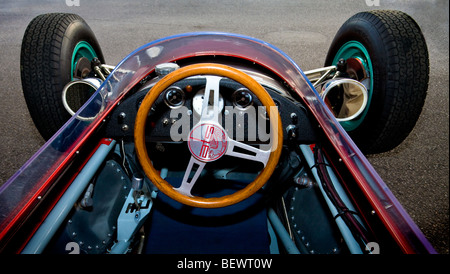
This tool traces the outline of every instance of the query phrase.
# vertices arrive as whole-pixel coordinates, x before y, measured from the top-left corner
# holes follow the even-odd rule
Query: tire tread
[[[326,65],[330,64],[341,45],[339,40],[346,34],[351,33],[351,25],[367,23],[372,26],[372,35],[378,35],[384,48],[386,55],[385,62],[374,63],[373,79],[375,79],[373,97],[379,97],[371,103],[369,111],[362,125],[354,131],[349,133],[363,152],[368,153],[378,153],[388,151],[394,148],[404,141],[414,127],[421,113],[427,93],[429,77],[429,60],[426,42],[420,28],[414,20],[404,12],[389,10],[375,10],[356,14],[346,21],[338,32],[332,43],[326,61]],[[375,80],[384,78],[385,86]]]
[[[64,109],[61,98],[62,90],[67,81],[61,76],[62,70],[61,57],[63,53],[63,42],[66,32],[70,25],[77,21],[81,22],[91,31],[85,21],[79,16],[75,14],[61,13],[50,13],[36,16],[29,24],[24,34],[21,49],[20,66],[22,86],[24,97],[32,119],[43,138],[47,140],[71,117]]]

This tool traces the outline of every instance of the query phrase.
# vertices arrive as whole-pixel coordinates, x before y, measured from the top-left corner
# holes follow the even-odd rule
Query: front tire
[[[93,32],[84,20],[79,15],[62,13],[51,13],[37,16],[29,24],[25,32],[22,43],[20,64],[22,85],[24,95],[31,117],[42,137],[47,141],[71,117],[65,109],[62,100],[62,91],[65,85],[73,79],[76,63],[83,56],[90,61],[96,57],[104,64],[104,58],[98,42]]]
[[[325,62],[325,66],[336,65],[339,59],[356,58],[362,62],[370,77],[368,106],[359,119],[342,125],[364,153],[379,153],[391,150],[400,144],[407,137],[414,127],[421,113],[425,101],[429,78],[429,61],[428,52],[425,40],[420,28],[410,16],[400,11],[384,10],[376,10],[356,14],[346,21],[338,31],[331,45]]]

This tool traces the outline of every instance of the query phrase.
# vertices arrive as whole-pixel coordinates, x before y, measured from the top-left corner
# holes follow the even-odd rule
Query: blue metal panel
[[[74,204],[79,198],[106,157],[114,146],[116,142],[113,140],[109,145],[105,144],[101,144],[97,150],[76,178],[44,221],[22,252],[24,254],[38,254],[43,251],[69,213]]]

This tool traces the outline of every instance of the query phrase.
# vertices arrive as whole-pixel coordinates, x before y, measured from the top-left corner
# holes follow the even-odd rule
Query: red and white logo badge
[[[197,159],[204,162],[209,162],[217,160],[225,154],[227,147],[227,136],[224,130],[220,126],[212,124],[206,123],[198,125],[191,131],[189,136],[188,143],[189,149],[192,155]]]

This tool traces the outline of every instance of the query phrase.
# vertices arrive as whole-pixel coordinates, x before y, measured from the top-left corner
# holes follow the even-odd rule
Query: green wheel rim
[[[80,58],[84,57],[90,60],[91,62],[95,57],[96,59],[97,55],[95,51],[89,43],[84,41],[80,41],[75,47],[72,55],[71,66],[71,80],[73,80],[73,74],[76,67],[77,63]]]
[[[346,131],[350,131],[354,130],[360,126],[366,116],[369,109],[373,93],[373,68],[371,59],[367,50],[360,42],[354,41],[349,41],[342,46],[337,53],[334,58],[332,64],[336,65],[340,59],[344,59],[355,58],[361,61],[368,76],[370,80],[368,91],[368,99],[366,108],[359,117],[351,121],[347,121],[339,122]]]

